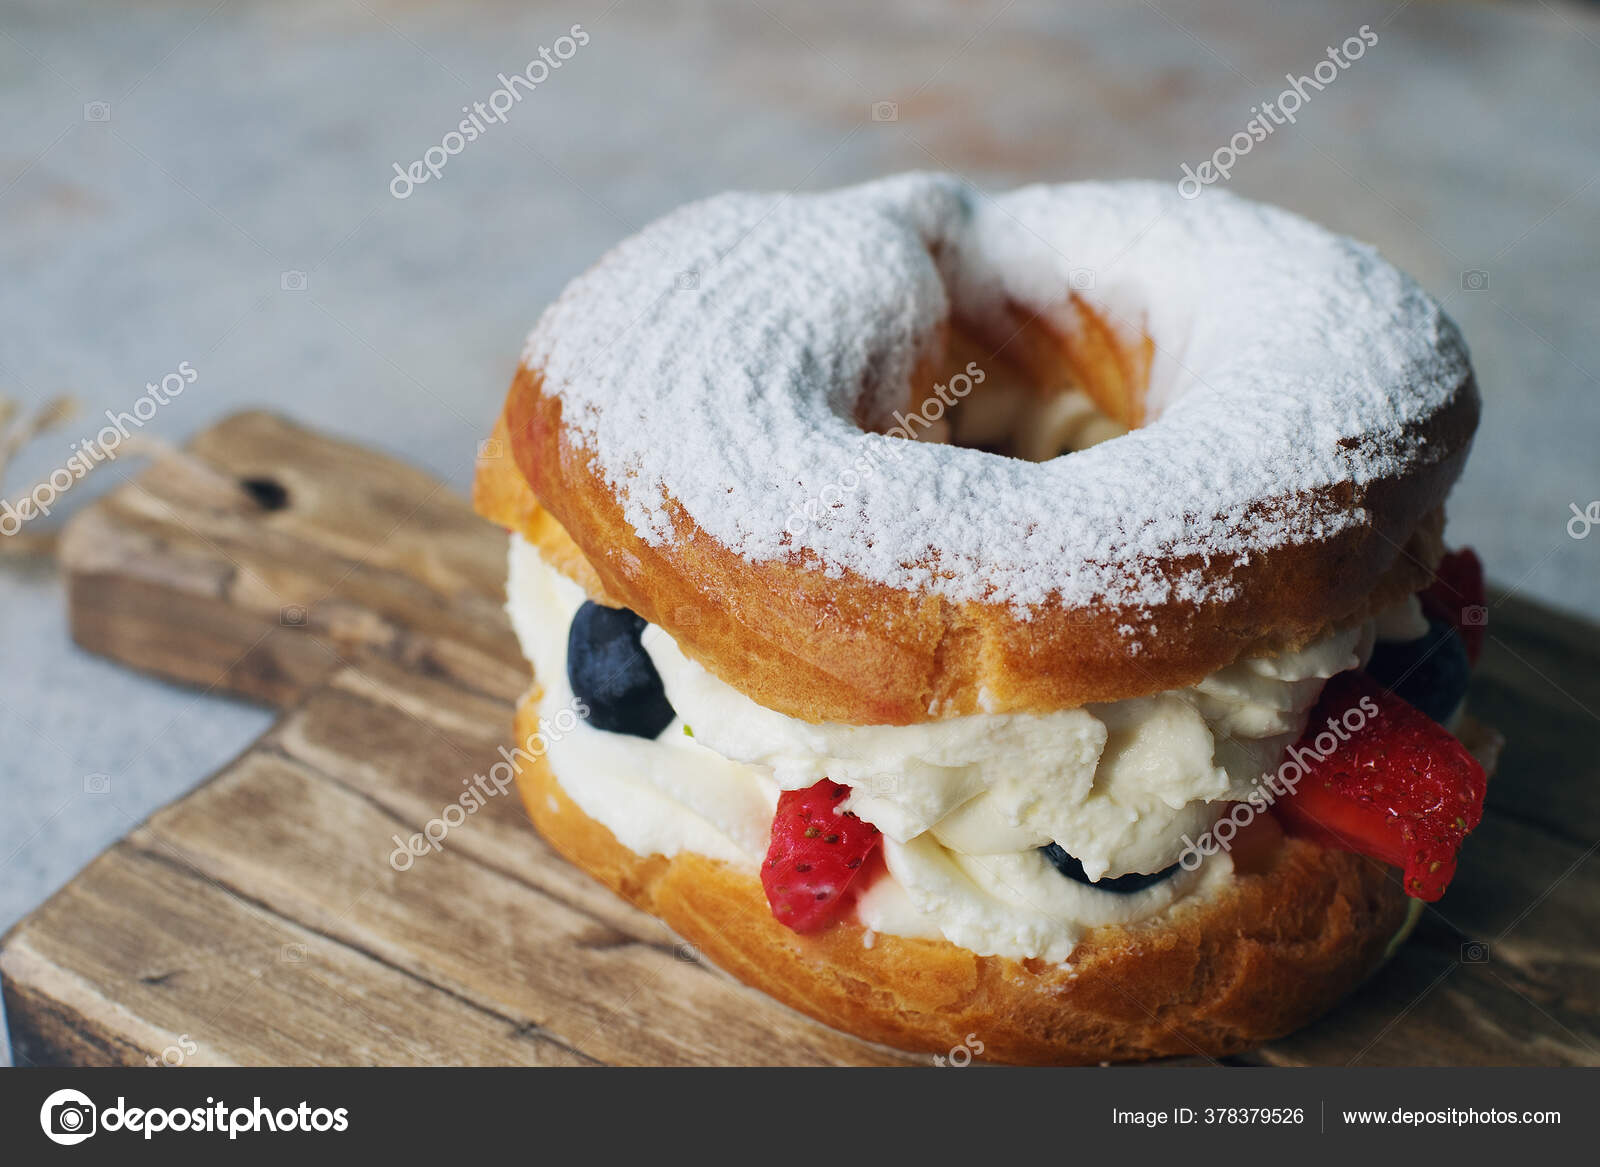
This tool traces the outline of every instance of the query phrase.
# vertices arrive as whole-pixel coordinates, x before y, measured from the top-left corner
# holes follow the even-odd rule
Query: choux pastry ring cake
[[[514,731],[538,759],[518,780],[536,828],[573,863],[680,934],[726,972],[830,1026],[908,1051],[946,1052],[976,1033],[989,1061],[1068,1064],[1242,1051],[1316,1019],[1379,966],[1451,880],[1463,840],[1478,823],[1499,738],[1462,711],[1483,628],[1483,573],[1472,551],[1445,549],[1443,504],[1469,453],[1480,405],[1464,341],[1436,302],[1371,249],[1285,212],[1210,190],[1194,200],[1155,182],[1070,183],[987,194],[948,174],[910,174],[830,193],[722,195],[676,210],[618,246],[568,286],[531,332],[474,489],[478,511],[510,531],[508,612],[534,674]]]

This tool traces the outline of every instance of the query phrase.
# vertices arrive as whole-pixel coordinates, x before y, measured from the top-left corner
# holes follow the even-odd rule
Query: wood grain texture
[[[285,706],[333,672],[352,654],[373,652],[481,691],[513,692],[524,685],[526,670],[499,610],[506,552],[463,500],[426,475],[383,455],[312,434],[267,413],[236,414],[195,438],[185,458],[165,460],[76,518],[63,535],[61,557],[67,572],[74,637],[84,648],[169,678]]]
[[[500,607],[505,538],[432,479],[386,458],[259,413],[234,416],[78,517],[63,542],[75,635],[86,647],[155,674],[281,706],[282,719],[231,766],[124,838],[6,937],[0,955],[8,1020],[20,1064],[139,1064],[167,1053],[197,1064],[890,1064],[914,1060],[819,1027],[704,965],[664,925],[624,904],[554,855],[527,824],[514,794],[492,799],[407,870],[395,871],[388,856],[496,761],[527,672]],[[1504,596],[1493,604],[1475,708],[1511,738],[1484,825],[1466,847],[1457,881],[1396,959],[1329,1018],[1238,1061],[1272,1064],[1600,1064],[1600,866],[1600,764],[1589,749],[1600,703],[1596,629]]]

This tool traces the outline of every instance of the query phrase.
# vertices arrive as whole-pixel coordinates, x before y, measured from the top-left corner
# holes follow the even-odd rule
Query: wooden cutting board
[[[0,967],[12,1044],[22,1064],[144,1064],[150,1057],[210,1064],[873,1064],[920,1061],[824,1029],[707,967],[662,924],[622,903],[557,857],[530,828],[514,795],[493,800],[405,873],[393,869],[388,855],[496,760],[528,673],[501,609],[505,538],[439,482],[394,460],[257,412],[230,418],[74,519],[61,547],[75,637],[84,647],[170,680],[256,699],[283,710],[279,721],[239,759],[112,847],[2,941]],[[1600,842],[1600,767],[1594,747],[1600,698],[1598,629],[1508,597],[1494,604],[1474,708],[1511,738],[1484,823],[1466,849],[1457,881],[1395,960],[1324,1021],[1237,1061],[1274,1064],[1600,1064]]]

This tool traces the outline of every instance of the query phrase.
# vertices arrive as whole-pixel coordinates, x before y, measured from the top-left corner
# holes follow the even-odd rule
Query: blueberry
[[[666,696],[663,683],[640,639],[647,622],[630,610],[606,607],[586,601],[574,616],[569,631],[567,658],[568,679],[574,696],[588,707],[587,721],[595,729],[653,739],[674,719],[674,711]]]
[[[1177,863],[1155,873],[1134,873],[1093,881],[1088,878],[1080,861],[1066,853],[1058,844],[1051,843],[1039,848],[1060,873],[1073,880],[1100,890],[1124,894],[1134,893],[1161,882],[1176,874],[1179,868]]]
[[[1459,705],[1466,692],[1470,676],[1470,664],[1465,647],[1457,631],[1446,621],[1432,619],[1426,636],[1407,642],[1379,642],[1366,668],[1369,674],[1390,690],[1437,722],[1444,722]]]

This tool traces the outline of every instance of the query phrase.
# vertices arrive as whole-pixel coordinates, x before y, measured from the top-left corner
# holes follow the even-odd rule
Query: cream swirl
[[[1293,654],[1238,662],[1188,689],[1045,714],[977,714],[905,726],[803,722],[764,708],[686,657],[667,634],[652,626],[643,639],[679,715],[692,727],[696,740],[722,757],[761,767],[783,790],[803,789],[826,777],[852,788],[849,808],[901,844],[930,832],[945,846],[968,855],[1015,854],[1055,841],[1081,861],[1089,878],[1160,870],[1177,859],[1183,834],[1206,830],[1223,799],[1243,799],[1299,732],[1327,677],[1363,664],[1373,642],[1370,624],[1335,633]]]

